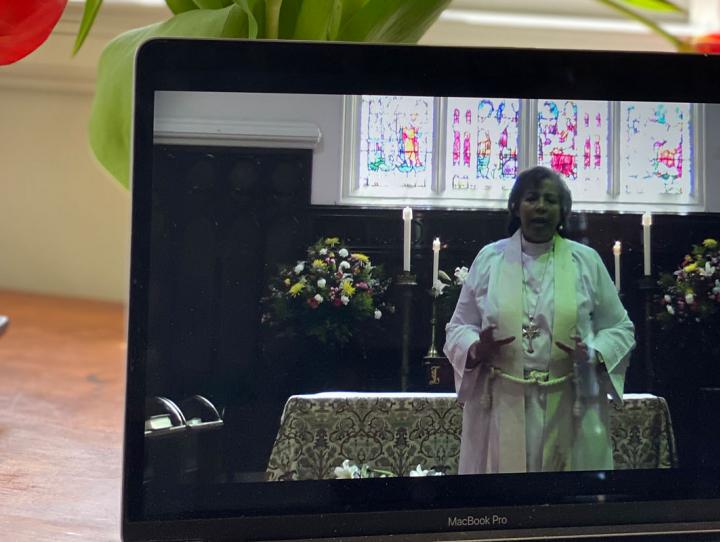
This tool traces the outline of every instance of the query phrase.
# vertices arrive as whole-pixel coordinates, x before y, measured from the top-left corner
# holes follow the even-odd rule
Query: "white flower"
[[[381,319],[382,315],[382,312],[378,309],[377,308],[374,312],[374,318],[378,320]]]
[[[430,470],[427,470],[423,469],[421,464],[418,464],[415,470],[410,471],[409,476],[412,477],[417,477],[428,476]]]
[[[343,461],[342,466],[334,468],[334,472],[336,479],[351,479],[359,477],[360,469],[355,465],[350,463],[347,459]]]
[[[436,297],[442,294],[443,290],[447,287],[447,284],[445,284],[439,280],[435,282],[435,283],[432,290],[432,295]]]
[[[324,299],[320,294],[316,294],[314,297],[314,298],[318,303],[322,303]]]
[[[674,315],[676,313],[671,305],[666,305],[666,309],[667,311],[670,315]]]
[[[326,248],[323,248],[319,250],[319,254],[322,256],[323,256],[327,255],[327,251],[328,252]]]
[[[666,294],[664,296],[664,300],[668,303],[672,302],[670,301],[672,300],[670,295]]]
[[[340,299],[343,305],[347,305],[349,303],[350,299],[345,295],[341,295]]]
[[[348,269],[351,267],[350,263],[346,261],[342,261],[339,265],[339,269],[344,270],[344,269]]]
[[[297,274],[300,274],[304,269],[305,262],[300,260],[294,268],[294,272]]]
[[[349,254],[348,250],[344,249],[346,248],[341,248],[338,252],[339,256],[343,258],[346,258]]]
[[[319,288],[325,288],[326,284],[326,280],[324,278],[320,278],[317,282],[318,289]]]
[[[463,266],[455,269],[455,271],[454,275],[456,279],[456,283],[459,285],[462,285],[466,279],[469,273],[469,269],[467,267]]]
[[[716,267],[712,266],[710,262],[709,261],[705,263],[704,274],[707,276],[711,276],[715,273],[716,269]]]
[[[694,301],[694,296],[692,293],[688,293],[685,297],[685,300],[687,304],[692,304]]]
[[[720,294],[720,279],[716,279],[714,288],[712,289],[713,294]]]

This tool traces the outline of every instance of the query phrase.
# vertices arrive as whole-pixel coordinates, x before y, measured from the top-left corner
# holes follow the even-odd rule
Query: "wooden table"
[[[0,342],[0,540],[17,542],[120,541],[121,458],[126,346],[124,339],[123,308],[117,304],[0,291],[0,313],[11,317],[10,325]]]

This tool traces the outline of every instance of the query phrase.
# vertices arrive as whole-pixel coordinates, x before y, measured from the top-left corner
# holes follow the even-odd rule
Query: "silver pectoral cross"
[[[533,316],[529,316],[529,325],[522,325],[522,333],[523,337],[528,339],[528,353],[533,353],[534,351],[532,344],[533,339],[539,335],[540,331],[539,327],[535,324]]]

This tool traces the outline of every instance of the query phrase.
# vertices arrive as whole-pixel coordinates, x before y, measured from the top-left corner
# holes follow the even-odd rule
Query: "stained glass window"
[[[606,200],[609,190],[609,120],[610,112],[609,103],[600,101],[558,100],[538,100],[537,107],[538,163],[551,168],[561,174],[568,183],[575,199],[582,200]]]
[[[448,98],[447,105],[445,138],[446,142],[445,168],[446,190],[455,196],[470,197],[476,195],[480,197],[490,197],[501,194],[500,188],[509,188],[517,175],[518,163],[520,100],[501,98]]]
[[[693,132],[702,128],[702,111],[688,103],[620,102],[563,99],[473,98],[445,98],[368,95],[351,99],[346,113],[353,121],[347,124],[345,139],[352,142],[353,153],[343,154],[343,200],[356,204],[397,204],[398,198],[409,198],[428,206],[502,207],[520,169],[540,164],[558,171],[567,181],[577,205],[588,204],[587,209],[634,209],[638,203],[649,209],[666,204],[699,206],[695,184],[702,182],[703,167],[696,167]]]
[[[620,111],[620,177],[622,185],[621,199],[635,201],[639,200],[650,201],[655,197],[688,195],[693,191],[691,120],[691,105],[686,103],[621,102]]]
[[[425,195],[431,193],[433,164],[433,121],[434,117],[433,106],[434,99],[429,97],[386,96],[362,96],[360,111],[360,140],[359,189],[371,188],[370,192],[386,195]]]

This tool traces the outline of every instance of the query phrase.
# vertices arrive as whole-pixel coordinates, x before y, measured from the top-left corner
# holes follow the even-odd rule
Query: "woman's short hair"
[[[527,190],[537,188],[546,178],[554,183],[558,189],[560,196],[560,221],[558,225],[558,231],[562,236],[567,228],[567,221],[571,212],[572,202],[571,193],[567,185],[560,175],[551,169],[541,166],[535,166],[519,173],[510,193],[507,206],[509,214],[508,232],[511,236],[520,226],[520,218],[515,214],[519,207],[520,201]]]

